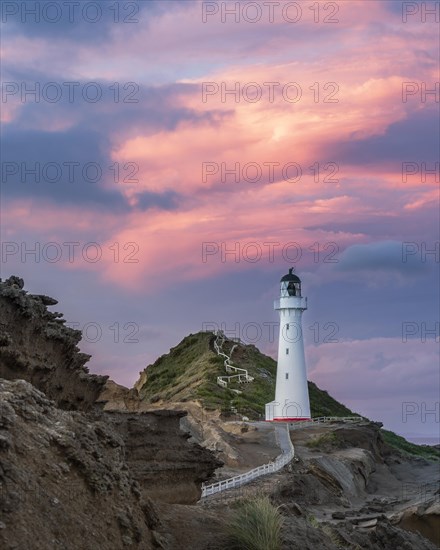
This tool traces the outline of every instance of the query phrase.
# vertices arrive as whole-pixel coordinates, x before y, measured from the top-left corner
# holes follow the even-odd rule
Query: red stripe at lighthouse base
[[[304,421],[311,421],[311,418],[303,417],[277,417],[272,420],[275,421],[281,422],[283,421],[287,422]]]

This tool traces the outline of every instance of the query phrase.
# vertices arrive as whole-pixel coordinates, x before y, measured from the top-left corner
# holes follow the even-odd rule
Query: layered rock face
[[[173,410],[164,410],[165,402],[150,404],[139,400],[136,390],[129,390],[102,376],[90,375],[84,365],[89,357],[78,351],[80,332],[66,328],[60,314],[47,311],[56,302],[51,297],[27,294],[20,278],[14,277],[0,283],[0,544],[1,550],[117,550],[134,549],[201,550],[231,548],[226,529],[237,512],[232,502],[266,492],[283,513],[282,549],[301,548],[307,550],[344,548],[434,550],[438,544],[438,494],[430,484],[421,502],[420,488],[438,479],[438,471],[424,461],[408,462],[383,443],[379,423],[317,425],[292,432],[296,459],[283,470],[232,491],[204,499],[195,506],[201,492],[201,485],[221,464],[209,450],[189,441],[209,443],[233,463],[248,467],[257,454],[246,450],[243,425],[221,423],[218,412],[206,413],[198,403],[171,403]],[[253,426],[257,446],[264,448],[262,429]],[[410,482],[411,487],[404,499],[401,490]],[[192,415],[187,417],[180,407],[185,407]],[[184,424],[193,437],[181,429]]]
[[[378,550],[393,548],[412,550],[434,550],[439,544],[438,465],[421,459],[407,458],[395,452],[381,438],[380,423],[366,422],[354,425],[339,425],[335,423],[331,426],[290,432],[295,445],[297,461],[291,472],[285,474],[275,490],[276,500],[286,506],[297,515],[305,515],[305,510],[319,518],[319,530],[344,547],[357,547]],[[298,531],[291,529],[292,540],[298,539]],[[318,441],[319,445],[309,444]],[[322,548],[328,547],[321,543]],[[427,479],[433,482],[427,484]]]
[[[0,378],[26,380],[55,401],[58,407],[69,410],[78,410],[87,411],[92,409],[109,376],[90,375],[85,365],[91,356],[80,352],[77,345],[81,338],[81,331],[64,326],[65,321],[60,313],[48,311],[47,306],[54,305],[58,302],[49,296],[28,294],[23,288],[24,284],[23,279],[13,276],[0,284]]]
[[[425,501],[408,507],[394,516],[393,521],[400,527],[406,530],[420,533],[425,537],[434,542],[436,546],[440,548],[440,508],[439,493],[437,495]]]
[[[77,348],[82,333],[65,327],[61,314],[48,311],[47,306],[57,302],[49,297],[28,294],[23,288],[23,281],[17,277],[12,277],[0,284],[0,547],[8,550],[87,549],[95,548],[113,550],[126,547],[143,549],[168,547],[163,532],[167,532],[160,520],[155,503],[195,503],[200,498],[202,482],[207,480],[221,464],[210,451],[188,441],[189,435],[180,430],[180,421],[186,412],[161,410],[145,412],[111,411],[105,410],[109,388],[120,388],[123,396],[133,393],[108,381],[108,377],[89,374],[85,364],[89,358]]]
[[[20,549],[45,550],[55,548],[75,549],[98,548],[111,550],[128,546],[134,548],[153,548],[153,534],[149,528],[151,503],[141,496],[141,492],[125,461],[125,446],[122,438],[104,422],[88,420],[83,414],[59,410],[45,395],[23,380],[8,381],[0,380],[0,547],[6,549]]]
[[[159,410],[150,412],[135,413],[109,412],[105,414],[108,423],[122,438],[125,444],[127,464],[133,476],[139,484],[143,495],[168,503],[195,503],[200,497],[200,489],[201,483],[213,475],[215,469],[221,466],[223,462],[216,460],[210,451],[196,444],[189,444],[187,440],[191,435],[180,431],[180,419],[187,414],[180,411]]]

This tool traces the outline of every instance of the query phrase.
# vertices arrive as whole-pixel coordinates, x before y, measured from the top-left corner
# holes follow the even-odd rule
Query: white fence
[[[217,376],[217,384],[222,387],[227,387],[229,381],[233,380],[239,383],[246,383],[251,382],[255,379],[248,374],[248,370],[232,365],[230,356],[229,356],[222,351],[222,347],[226,339],[223,330],[218,330],[213,333],[217,336],[214,342],[214,347],[218,355],[223,356],[224,358],[224,365],[226,372],[230,373],[233,372],[240,373],[230,376]],[[231,348],[230,354],[232,357],[232,353],[238,344],[236,343]],[[238,339],[231,339],[235,341]]]
[[[202,484],[202,491],[201,498],[202,498],[230,489],[235,488],[250,482],[259,477],[278,471],[291,461],[294,457],[294,447],[291,441],[289,432],[290,428],[300,428],[312,424],[316,424],[339,421],[346,422],[357,422],[365,420],[363,417],[320,417],[306,421],[291,423],[286,423],[287,436],[291,449],[287,452],[279,455],[275,461],[255,468],[247,472],[210,485]]]
[[[287,464],[294,458],[294,448],[291,442],[288,427],[286,426],[288,440],[291,448],[289,452],[279,455],[274,462],[271,462],[253,469],[247,472],[210,485],[202,485],[202,493],[201,498],[203,498],[225,490],[238,487],[246,483],[248,483],[259,477],[278,471]]]

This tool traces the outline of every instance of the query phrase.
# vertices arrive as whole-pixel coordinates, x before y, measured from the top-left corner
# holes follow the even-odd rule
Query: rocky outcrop
[[[384,516],[375,522],[362,522],[358,525],[348,521],[343,522],[336,525],[331,523],[323,523],[315,530],[319,531],[327,537],[327,545],[320,548],[359,548],[373,550],[389,550],[393,549],[406,550],[435,550],[436,547],[428,540],[419,534],[406,531],[397,527],[392,525]]]
[[[359,448],[369,452],[376,462],[382,463],[391,450],[385,443],[382,437],[381,432],[382,423],[376,422],[364,422],[366,423],[353,425],[343,424],[333,430],[338,449],[346,449]]]
[[[30,294],[23,289],[24,284],[23,279],[13,276],[5,281],[0,281],[0,377],[8,380],[23,379],[31,383],[49,398],[55,401],[58,407],[68,410],[79,410],[86,411],[92,409],[108,378],[107,376],[91,375],[85,365],[91,356],[80,352],[77,345],[81,339],[81,331],[66,327],[61,313],[51,312],[46,307],[57,304],[56,300],[47,296]]]
[[[257,454],[251,445],[263,447],[269,442],[261,427],[243,430],[243,425],[222,422],[219,411],[205,412],[198,402],[174,402],[170,411],[166,402],[156,399],[150,404],[140,400],[136,389],[129,390],[104,377],[90,375],[84,365],[88,359],[77,347],[82,333],[65,327],[61,314],[48,311],[57,301],[47,296],[27,294],[19,277],[12,277],[0,284],[0,548],[7,550],[85,550],[164,549],[168,550],[230,548],[225,529],[234,515],[233,492],[198,502],[201,486],[221,464],[209,450],[193,443],[199,440],[229,458],[229,467],[250,465]],[[402,507],[399,495],[402,484],[414,478],[415,469],[401,457],[392,456],[381,438],[379,424],[369,423],[352,425],[337,424],[293,431],[296,459],[281,472],[260,479],[239,489],[254,491],[264,488],[284,514],[283,549],[300,547],[305,549],[364,548],[379,550],[392,548],[433,550],[439,507],[431,489],[423,503],[410,499]],[[430,479],[430,467],[419,463],[420,483]],[[194,337],[186,342],[191,348]],[[183,407],[191,412],[187,417]]]
[[[283,482],[279,488],[281,496],[285,498],[290,497],[303,504],[315,505],[319,503],[324,504],[346,506],[350,500],[363,496],[370,488],[372,475],[384,461],[383,453],[386,448],[380,434],[380,424],[372,422],[358,423],[354,425],[341,425],[336,422],[323,428],[324,434],[316,434],[313,428],[310,429],[311,435],[304,441],[297,442],[298,432],[292,432],[292,437],[296,450],[297,463],[295,479]]]
[[[48,311],[47,307],[57,302],[45,295],[31,295],[23,289],[23,280],[16,276],[0,283],[0,547],[8,550],[62,548],[66,550],[98,548],[112,550],[126,548],[166,548],[168,527],[163,525],[156,507],[157,503],[196,503],[200,498],[201,486],[221,464],[210,451],[188,441],[190,435],[181,430],[180,423],[186,412],[165,410],[139,411],[136,391],[119,386],[104,376],[90,375],[85,365],[89,357],[78,350],[81,332],[65,327],[61,314]]]
[[[164,502],[173,503],[194,503],[199,500],[201,493],[201,483],[212,476],[216,468],[221,466],[222,462],[216,459],[210,451],[196,444],[189,444],[187,440],[191,435],[180,430],[180,419],[187,414],[181,411],[157,410],[149,412],[135,413],[111,412],[105,413],[106,421],[122,438],[125,444],[127,464],[133,476],[139,484],[142,494]]]
[[[437,493],[437,496],[427,500],[427,501],[414,504],[406,508],[392,517],[393,523],[404,529],[414,532],[418,532],[431,541],[440,547],[440,504]]]
[[[143,495],[125,460],[126,451],[123,438],[103,421],[92,422],[80,413],[60,410],[41,392],[23,380],[10,381],[0,380],[0,547],[6,550],[30,548],[34,550],[46,550],[50,548],[62,548],[68,550],[96,548],[112,550],[125,547],[146,549],[153,548],[153,534],[150,526],[154,515],[151,502]]]
[[[281,504],[289,516],[286,520],[286,534],[291,543],[300,537],[301,523],[300,518],[292,522],[291,515],[303,516],[314,528],[313,535],[308,530],[304,534],[309,543],[319,532],[326,540],[321,541],[319,548],[365,548],[377,550],[392,548],[400,548],[410,550],[434,549],[439,544],[438,537],[439,508],[434,479],[432,484],[425,485],[425,479],[438,469],[437,464],[394,456],[382,438],[379,423],[367,422],[351,425],[342,425],[337,423],[291,432],[297,459],[281,477],[272,494],[276,503]],[[408,484],[412,487],[403,497],[402,490]],[[305,541],[301,548],[312,548]],[[405,499],[410,501],[404,506]],[[421,495],[422,486],[425,494]]]
[[[310,471],[315,478],[320,479],[323,484],[332,484],[340,489],[345,496],[353,497],[363,493],[368,485],[371,473],[375,471],[376,467],[375,461],[370,452],[363,449],[356,448],[344,453],[340,453],[336,456],[322,456],[312,460],[309,463]]]
[[[173,411],[160,411],[140,413],[104,413],[98,416],[74,411],[61,410],[41,392],[24,380],[0,381],[0,547],[8,550],[26,548],[37,550],[50,548],[77,549],[98,548],[112,550],[124,547],[150,549],[164,537],[155,531],[163,529],[154,502],[195,503],[200,499],[202,482],[209,478],[220,464],[208,450],[187,442],[188,435],[179,430],[180,418],[186,413]]]

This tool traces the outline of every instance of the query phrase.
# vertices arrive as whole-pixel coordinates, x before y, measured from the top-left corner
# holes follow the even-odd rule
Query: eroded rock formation
[[[80,549],[95,548],[112,550],[126,546],[149,549],[153,547],[149,511],[153,506],[141,493],[140,487],[132,475],[125,459],[126,452],[123,439],[103,421],[91,421],[81,413],[60,410],[41,392],[23,380],[8,381],[0,380],[0,510],[1,516],[0,547],[6,549],[19,549],[46,550],[50,548]]]
[[[53,548],[73,549],[166,548],[167,528],[161,524],[155,503],[195,503],[200,498],[202,482],[207,480],[221,464],[210,451],[188,441],[189,435],[180,429],[180,421],[186,412],[162,410],[133,412],[104,410],[108,394],[134,397],[135,393],[116,385],[105,376],[90,375],[85,365],[90,356],[80,352],[77,345],[82,332],[65,327],[61,314],[48,311],[47,306],[56,305],[56,300],[43,295],[33,295],[25,292],[23,279],[11,277],[0,285],[0,547],[8,550],[30,548],[34,550]]]
[[[225,529],[235,513],[234,500],[264,492],[279,506],[284,518],[281,537],[283,550],[300,547],[306,550],[344,548],[434,550],[438,541],[438,493],[430,488],[421,500],[419,493],[427,481],[439,482],[436,470],[424,460],[406,461],[385,444],[380,433],[380,424],[368,422],[354,425],[315,426],[292,432],[296,459],[283,470],[232,491],[197,502],[202,484],[220,464],[213,453],[190,440],[210,445],[239,467],[250,464],[255,455],[247,450],[243,425],[222,423],[216,411],[207,414],[198,403],[174,403],[169,411],[165,402],[146,403],[139,400],[136,389],[129,390],[102,376],[90,375],[85,365],[89,357],[78,350],[81,333],[65,327],[61,314],[48,311],[57,301],[47,296],[26,293],[22,280],[13,276],[0,284],[0,546],[6,550],[88,550],[161,549],[165,550],[231,548]],[[262,448],[265,440],[254,425],[252,436]],[[405,498],[399,493],[409,480],[414,485]],[[181,429],[184,424],[193,437]],[[192,413],[185,418],[184,407]]]
[[[223,464],[209,451],[197,444],[187,442],[190,435],[180,430],[180,419],[187,414],[182,411],[157,410],[157,411],[135,413],[113,412],[104,413],[108,423],[123,439],[125,446],[127,464],[133,476],[139,484],[142,494],[164,502],[173,503],[185,503],[190,504],[198,501],[201,493],[200,489],[202,482],[210,478],[216,469]]]
[[[0,378],[27,380],[63,409],[88,411],[92,409],[109,376],[91,375],[85,365],[91,356],[80,352],[77,345],[81,339],[81,331],[67,327],[61,313],[48,311],[47,306],[55,305],[58,301],[47,296],[31,294],[24,290],[23,279],[13,276],[5,281],[0,281]]]

